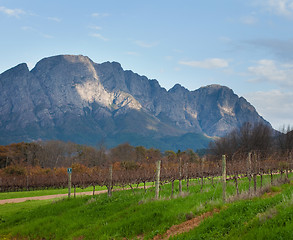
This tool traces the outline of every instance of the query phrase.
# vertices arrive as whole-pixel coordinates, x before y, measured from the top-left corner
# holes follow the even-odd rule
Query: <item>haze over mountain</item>
[[[110,147],[127,141],[134,145],[143,145],[147,147],[156,147],[163,150],[170,149],[174,150],[191,148],[196,149],[206,147],[212,136],[223,136],[233,129],[239,127],[245,122],[262,122],[269,125],[256,111],[254,107],[242,97],[238,97],[232,90],[227,87],[218,85],[211,85],[191,91],[178,84],[169,90],[162,88],[156,80],[152,80],[128,70],[124,70],[118,62],[95,63],[87,57],[79,55],[60,55],[42,59],[30,72],[25,62],[0,74],[0,144],[8,144],[12,142],[55,139],[93,145],[103,141]]]

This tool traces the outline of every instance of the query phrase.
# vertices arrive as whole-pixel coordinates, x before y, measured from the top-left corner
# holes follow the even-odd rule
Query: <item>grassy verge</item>
[[[113,238],[122,239],[123,237],[132,238],[143,233],[146,238],[151,238],[158,233],[162,233],[174,224],[185,221],[187,213],[203,211],[205,207],[202,203],[209,202],[214,196],[214,199],[220,199],[221,193],[220,187],[214,191],[207,191],[212,188],[208,183],[205,187],[206,190],[200,195],[200,185],[195,182],[191,182],[190,193],[184,197],[178,197],[170,200],[171,187],[169,184],[162,186],[161,193],[162,200],[156,201],[153,200],[154,193],[153,189],[149,189],[146,194],[143,189],[134,189],[134,195],[132,190],[117,192],[114,193],[112,198],[108,198],[106,194],[94,196],[90,196],[54,201],[50,201],[43,205],[35,204],[43,201],[35,201],[25,202],[31,206],[24,209],[17,204],[7,204],[0,206],[1,217],[2,221],[0,225],[0,236],[8,238],[14,236],[21,238],[27,237],[33,239],[43,238],[50,239],[72,239],[80,237],[87,239],[109,239]],[[7,209],[4,215],[2,209]],[[11,205],[10,209],[6,208]]]
[[[16,198],[30,197],[41,196],[51,195],[60,194],[67,194],[68,192],[68,188],[62,188],[58,189],[52,188],[53,189],[39,190],[29,191],[9,192],[0,192],[0,200]],[[90,186],[86,188],[76,188],[76,192],[92,192],[94,187]],[[107,190],[106,186],[95,186],[95,191]],[[121,187],[115,186],[113,190],[122,188]],[[148,183],[145,185],[150,186],[152,185],[152,183]],[[72,193],[72,195],[74,190],[72,186],[71,191]],[[139,187],[143,187],[143,184],[139,184]],[[138,186],[137,185],[133,186],[134,188]],[[126,186],[126,188],[128,187],[130,186]]]
[[[237,230],[233,234],[234,225],[236,230],[243,224],[254,226],[253,220],[259,213],[263,213],[271,207],[278,207],[282,199],[286,197],[291,199],[292,185],[286,185],[281,189],[285,194],[276,195],[275,197],[256,200],[238,201],[233,204],[226,204],[223,208],[221,183],[219,179],[214,179],[214,186],[207,179],[201,192],[200,182],[194,180],[190,182],[189,194],[184,183],[184,196],[180,197],[176,195],[173,199],[170,198],[171,190],[170,184],[162,185],[160,194],[161,198],[157,201],[153,200],[154,195],[154,189],[148,189],[146,194],[143,189],[114,192],[112,198],[108,198],[106,194],[59,200],[41,201],[31,201],[23,203],[0,205],[0,239],[9,239],[13,237],[32,239],[121,239],[126,238],[131,239],[142,234],[145,239],[150,239],[158,234],[162,234],[173,225],[183,222],[191,216],[195,216],[215,208],[224,209],[212,219],[218,219],[218,230],[210,238],[206,235],[207,239],[211,239],[215,236],[229,236],[228,233],[237,238]],[[241,192],[248,189],[248,179],[241,179],[239,185]],[[227,194],[235,194],[235,186],[232,182],[227,185]],[[259,202],[255,210],[249,215],[249,206],[254,206],[254,201]],[[193,238],[193,235],[183,236],[183,239],[204,239],[202,238]],[[178,194],[178,184],[175,193]],[[212,223],[209,228],[214,229]],[[244,228],[240,230],[246,234]],[[212,220],[207,219],[204,223]],[[220,218],[221,214],[226,214]],[[223,222],[225,218],[229,219]],[[203,228],[201,224],[199,228]]]
[[[51,195],[60,194],[64,194],[68,193],[68,188],[63,188],[65,189],[54,189],[38,190],[30,191],[12,192],[1,192],[0,195],[0,200],[16,198],[30,197],[41,196]],[[87,187],[89,188],[80,189],[82,188],[76,188],[76,192],[83,192],[92,191],[93,188],[91,187]],[[96,187],[96,191],[106,189],[105,187]]]
[[[278,188],[273,187],[273,191],[279,190],[281,193],[271,197],[264,195],[264,197],[258,197],[248,200],[242,200],[227,204],[225,208],[220,213],[216,214],[211,218],[207,219],[200,224],[200,226],[187,233],[177,236],[172,239],[241,239],[293,239],[293,183],[289,184],[285,184]]]

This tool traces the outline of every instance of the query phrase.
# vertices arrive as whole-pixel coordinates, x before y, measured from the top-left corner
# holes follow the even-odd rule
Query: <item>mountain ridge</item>
[[[167,90],[161,86],[157,80],[148,78],[128,70],[124,70],[119,62],[94,63],[90,58],[80,55],[59,55],[46,58],[42,58],[31,71],[24,62],[0,74],[0,134],[0,144],[6,144],[16,141],[30,141],[40,139],[55,139],[75,141],[79,143],[95,145],[99,141],[111,142],[110,146],[121,143],[114,138],[122,138],[135,145],[137,141],[132,140],[140,137],[148,142],[158,142],[165,143],[167,138],[178,138],[182,142],[182,136],[190,133],[196,136],[201,135],[202,143],[200,148],[206,146],[210,140],[207,136],[222,136],[228,133],[232,128],[238,128],[245,122],[262,122],[269,125],[243,97],[238,97],[229,87],[213,84],[191,91],[176,83],[171,89]],[[174,148],[176,148],[176,143],[170,143]],[[191,144],[186,142],[186,146]],[[128,138],[124,136],[133,136]]]

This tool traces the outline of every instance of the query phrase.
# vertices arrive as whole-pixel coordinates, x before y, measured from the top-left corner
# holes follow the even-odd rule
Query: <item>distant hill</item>
[[[30,72],[25,62],[0,74],[0,144],[8,144],[13,142],[56,139],[84,144],[95,145],[101,141],[105,142],[109,148],[126,141],[134,145],[143,145],[147,147],[155,147],[163,150],[170,149],[174,150],[191,148],[195,150],[206,147],[213,136],[223,136],[233,129],[238,128],[245,122],[262,122],[269,125],[256,111],[254,107],[242,97],[238,97],[232,90],[227,87],[218,85],[210,85],[194,91],[190,91],[178,84],[168,91],[160,86],[158,82],[124,69],[116,62],[95,63],[87,57],[79,55],[60,55],[42,59]]]

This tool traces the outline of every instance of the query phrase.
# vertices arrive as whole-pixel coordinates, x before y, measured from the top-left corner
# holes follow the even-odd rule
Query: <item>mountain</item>
[[[211,85],[191,91],[178,84],[168,91],[160,86],[157,80],[152,80],[128,70],[126,71],[116,62],[95,63],[87,57],[79,55],[61,55],[41,59],[30,72],[25,62],[0,74],[0,144],[8,144],[13,142],[55,139],[93,145],[101,141],[106,142],[109,147],[128,141],[130,144],[176,150],[190,148],[196,149],[206,147],[213,136],[222,136],[228,133],[231,129],[238,128],[245,122],[262,122],[269,125],[256,111],[254,107],[242,97],[238,97],[232,90],[227,87],[218,85]]]

